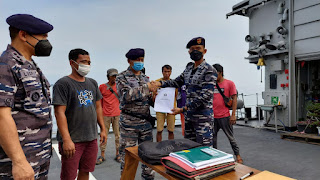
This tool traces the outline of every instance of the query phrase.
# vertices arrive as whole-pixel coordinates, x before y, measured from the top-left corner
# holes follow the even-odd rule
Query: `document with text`
[[[157,112],[168,113],[172,113],[171,109],[175,108],[174,107],[175,93],[175,88],[171,87],[166,87],[168,88],[164,88],[158,89],[158,93],[155,100],[154,109]]]

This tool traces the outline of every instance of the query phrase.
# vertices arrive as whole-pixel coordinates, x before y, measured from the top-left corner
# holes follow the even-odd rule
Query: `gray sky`
[[[263,91],[265,82],[260,83],[261,73],[254,64],[250,64],[243,58],[248,56],[247,52],[248,45],[243,39],[248,33],[248,18],[240,16],[233,16],[226,20],[226,14],[232,10],[232,6],[241,0],[227,0],[223,1],[211,0],[134,0],[108,0],[103,1],[93,0],[89,1],[77,0],[66,1],[58,0],[30,0],[26,1],[10,0],[0,0],[0,51],[3,51],[10,42],[7,23],[5,21],[8,16],[18,13],[28,13],[45,20],[54,26],[54,30],[50,32],[48,38],[54,47],[50,57],[46,58],[33,57],[44,72],[52,85],[61,77],[69,74],[71,70],[68,60],[68,54],[71,49],[82,48],[90,53],[92,64],[92,68],[88,76],[94,78],[100,84],[106,82],[106,72],[108,68],[115,68],[122,71],[129,67],[124,54],[131,48],[144,48],[146,52],[145,59],[146,74],[153,80],[162,77],[161,68],[164,64],[170,64],[173,68],[172,78],[178,76],[184,69],[187,63],[191,61],[185,46],[191,38],[201,36],[205,38],[208,51],[204,58],[209,64],[220,63],[224,68],[226,78],[234,81],[240,93],[250,94]]]

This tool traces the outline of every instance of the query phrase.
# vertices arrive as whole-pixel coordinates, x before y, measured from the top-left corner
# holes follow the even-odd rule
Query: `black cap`
[[[129,59],[134,60],[138,59],[140,57],[144,57],[145,53],[144,49],[138,48],[134,48],[136,49],[131,49],[127,52],[125,56]]]
[[[214,64],[213,66],[217,71],[218,72],[222,73],[223,71],[223,67],[219,64]]]
[[[49,32],[53,29],[53,26],[50,24],[40,19],[28,14],[16,14],[7,18],[6,21],[9,25],[18,29],[21,30],[25,31],[31,34],[45,34]]]
[[[186,47],[187,48],[189,49],[191,46],[196,45],[203,45],[205,48],[205,39],[202,37],[198,37],[191,39],[188,43]]]

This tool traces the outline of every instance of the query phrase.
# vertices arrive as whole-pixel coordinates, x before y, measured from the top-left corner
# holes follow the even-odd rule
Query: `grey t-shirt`
[[[97,121],[96,106],[96,102],[103,98],[99,90],[98,85],[96,81],[90,78],[85,78],[85,82],[79,82],[67,76],[65,76],[56,82],[53,88],[53,105],[62,105],[66,106],[66,110],[65,114],[67,119],[68,128],[71,138],[73,142],[80,142],[91,141],[97,138]],[[57,135],[57,140],[62,142],[62,138],[58,130]]]

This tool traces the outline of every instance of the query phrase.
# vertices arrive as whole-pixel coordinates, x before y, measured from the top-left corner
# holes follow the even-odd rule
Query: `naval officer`
[[[190,56],[193,61],[188,63],[185,70],[175,79],[164,81],[157,82],[156,80],[151,83],[159,87],[174,87],[179,88],[184,85],[186,85],[186,105],[181,108],[175,108],[172,110],[174,115],[175,114],[185,113],[185,138],[198,142],[205,146],[213,146],[213,115],[212,104],[214,88],[217,78],[217,73],[215,69],[205,61],[204,56],[207,51],[205,48],[205,39],[201,37],[197,37],[192,39],[188,42],[186,47]]]
[[[148,77],[142,72],[141,72],[144,66],[144,59],[145,53],[144,49],[138,48],[130,49],[126,55],[127,60],[129,64],[128,69],[122,72],[117,76],[116,80],[117,90],[119,95],[120,103],[120,107],[121,111],[119,125],[120,123],[120,146],[119,150],[120,154],[121,170],[124,168],[125,148],[134,146],[138,143],[139,144],[146,141],[153,141],[152,130],[153,125],[148,121],[149,117],[149,109],[151,104],[153,107],[152,93],[150,92],[155,90],[155,88],[149,81]],[[142,179],[149,180],[154,179],[154,173],[151,168],[147,167],[146,165],[142,164],[142,171],[141,175]]]
[[[16,179],[20,180],[37,179],[47,179],[51,154],[51,133],[52,125],[50,103],[50,95],[49,91],[50,85],[43,73],[33,60],[31,56],[49,56],[53,47],[47,39],[48,33],[53,29],[52,25],[40,19],[28,14],[16,14],[7,18],[6,22],[10,25],[9,30],[11,43],[3,53],[0,58],[0,156],[0,179]]]

